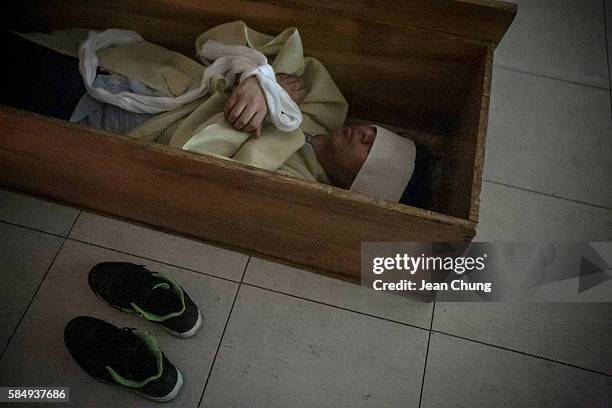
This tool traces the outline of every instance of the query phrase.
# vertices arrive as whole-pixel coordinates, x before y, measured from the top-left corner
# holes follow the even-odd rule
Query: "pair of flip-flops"
[[[86,316],[80,316],[71,320],[67,325],[64,332],[65,344],[75,360],[89,375],[103,382],[122,385],[148,399],[159,402],[169,401],[177,395],[183,383],[181,372],[166,358],[153,337],[142,331],[132,328],[120,328],[97,318]],[[160,273],[150,271],[140,265],[118,262],[105,262],[97,265],[90,271],[88,279],[90,287],[96,295],[111,306],[125,312],[137,314],[149,321],[159,325],[165,330],[178,337],[185,338],[193,336],[202,324],[202,316],[198,308],[181,286],[170,277]]]

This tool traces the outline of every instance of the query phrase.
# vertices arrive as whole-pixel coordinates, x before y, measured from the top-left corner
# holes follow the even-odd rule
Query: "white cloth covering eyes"
[[[389,200],[399,202],[405,189],[411,178],[414,171],[416,156],[416,146],[412,140],[405,138],[379,126],[375,126],[377,130],[375,140],[367,157],[351,186],[350,190],[359,192],[364,194]]]
[[[263,91],[268,107],[271,122],[281,131],[291,131],[297,129],[303,120],[302,115],[298,107],[283,88],[276,81],[275,74],[264,55],[253,49],[244,46],[226,45],[213,40],[206,41],[197,55],[201,57],[215,62],[206,69],[199,85],[176,97],[156,96],[127,92],[112,93],[94,83],[99,63],[96,52],[105,48],[116,45],[123,45],[145,41],[137,32],[119,29],[110,29],[102,32],[90,31],[87,37],[79,46],[79,68],[89,95],[100,101],[114,105],[131,112],[155,114],[171,110],[200,98],[208,92],[211,79],[221,77],[225,78],[225,88],[232,86],[236,75],[241,74],[241,81],[251,76],[256,76]]]

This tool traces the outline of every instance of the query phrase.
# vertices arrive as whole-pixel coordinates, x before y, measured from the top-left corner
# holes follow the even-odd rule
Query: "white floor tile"
[[[427,331],[397,324],[243,285],[240,291],[204,396],[202,407],[384,407],[417,407],[427,341]]]
[[[488,346],[436,333],[432,333],[428,357],[421,407],[471,407],[572,407],[606,407],[612,399],[612,378],[606,376],[493,347]]]
[[[601,87],[608,88],[603,5],[602,0],[512,0],[511,2],[519,5],[518,15],[496,50],[495,62],[497,65]]]
[[[560,199],[488,182],[484,182],[481,196],[480,217],[475,241],[608,241],[612,239],[612,210],[604,209]]]
[[[64,236],[68,234],[79,212],[79,210],[22,194],[8,190],[0,189],[0,221],[4,221],[28,227],[55,234]]]
[[[53,260],[63,241],[61,238],[0,222],[0,235],[1,239],[0,252],[1,275],[2,281],[0,285],[0,353],[4,350],[35,292]]]
[[[377,292],[359,285],[259,259],[251,258],[244,278],[244,282],[328,304],[380,317],[429,329],[431,320],[433,302],[426,303],[405,297],[387,293]]]
[[[612,208],[612,141],[612,129],[610,113],[609,91],[497,68],[494,74],[487,142],[484,178],[490,180],[605,207]]]
[[[69,320],[80,315],[89,315],[105,320],[119,327],[135,327],[152,333],[168,357],[182,372],[185,382],[184,387],[175,401],[167,406],[197,406],[202,391],[237,289],[238,284],[193,272],[170,267],[97,247],[72,241],[67,241],[48,275],[28,312],[0,362],[0,385],[6,385],[70,386],[70,406],[141,407],[159,405],[147,401],[120,387],[100,383],[86,375],[71,357],[63,343],[63,330]],[[197,336],[187,339],[180,339],[172,336],[159,327],[136,316],[123,313],[106,305],[91,292],[87,282],[87,274],[92,266],[101,261],[126,261],[141,263],[172,276],[181,284],[200,308],[204,316],[204,324]]]
[[[241,279],[248,259],[245,255],[211,246],[195,241],[175,236],[110,218],[99,216],[91,213],[83,212],[79,218],[70,236],[76,239],[109,248],[148,258],[197,271],[238,281]]]
[[[612,348],[610,344],[612,337],[612,303],[479,303],[437,302],[435,308],[433,329],[443,332],[499,346],[606,373],[612,375]]]

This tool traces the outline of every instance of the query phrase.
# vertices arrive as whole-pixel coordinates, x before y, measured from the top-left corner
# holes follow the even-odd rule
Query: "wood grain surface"
[[[0,184],[106,214],[136,221],[171,232],[307,268],[353,280],[360,280],[360,242],[398,241],[465,241],[473,238],[475,227],[473,222],[355,194],[333,187],[300,180],[214,158],[138,141],[125,137],[6,107],[0,107]]]

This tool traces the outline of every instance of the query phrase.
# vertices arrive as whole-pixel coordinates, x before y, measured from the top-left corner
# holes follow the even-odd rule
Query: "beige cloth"
[[[297,28],[290,28],[275,37],[260,33],[248,28],[244,22],[238,21],[218,26],[200,35],[196,41],[196,54],[206,40],[211,39],[227,44],[249,46],[266,55],[275,72],[300,75],[308,92],[300,106],[304,119],[300,129],[290,132],[283,132],[268,124],[264,127],[260,138],[249,138],[248,134],[234,129],[220,116],[230,92],[224,89],[223,78],[213,79],[209,84],[210,94],[181,107],[158,115],[132,130],[128,135],[141,140],[167,144],[174,147],[233,160],[248,165],[304,179],[329,183],[325,173],[316,160],[312,151],[304,147],[305,139],[302,132],[317,134],[327,134],[340,127],[345,121],[348,105],[328,72],[318,60],[304,56],[301,40]],[[203,61],[203,65],[183,55],[144,41],[140,43],[111,47],[100,51],[98,55],[100,66],[108,70],[139,81],[167,96],[177,96],[200,83],[204,69],[210,61]],[[21,34],[32,41],[64,54],[78,56],[78,44],[86,37],[88,30],[75,29],[54,31],[48,34],[36,33]]]
[[[317,159],[314,152],[309,144],[305,144],[284,163],[277,171],[280,174],[311,181],[327,184],[332,184],[329,178]]]

